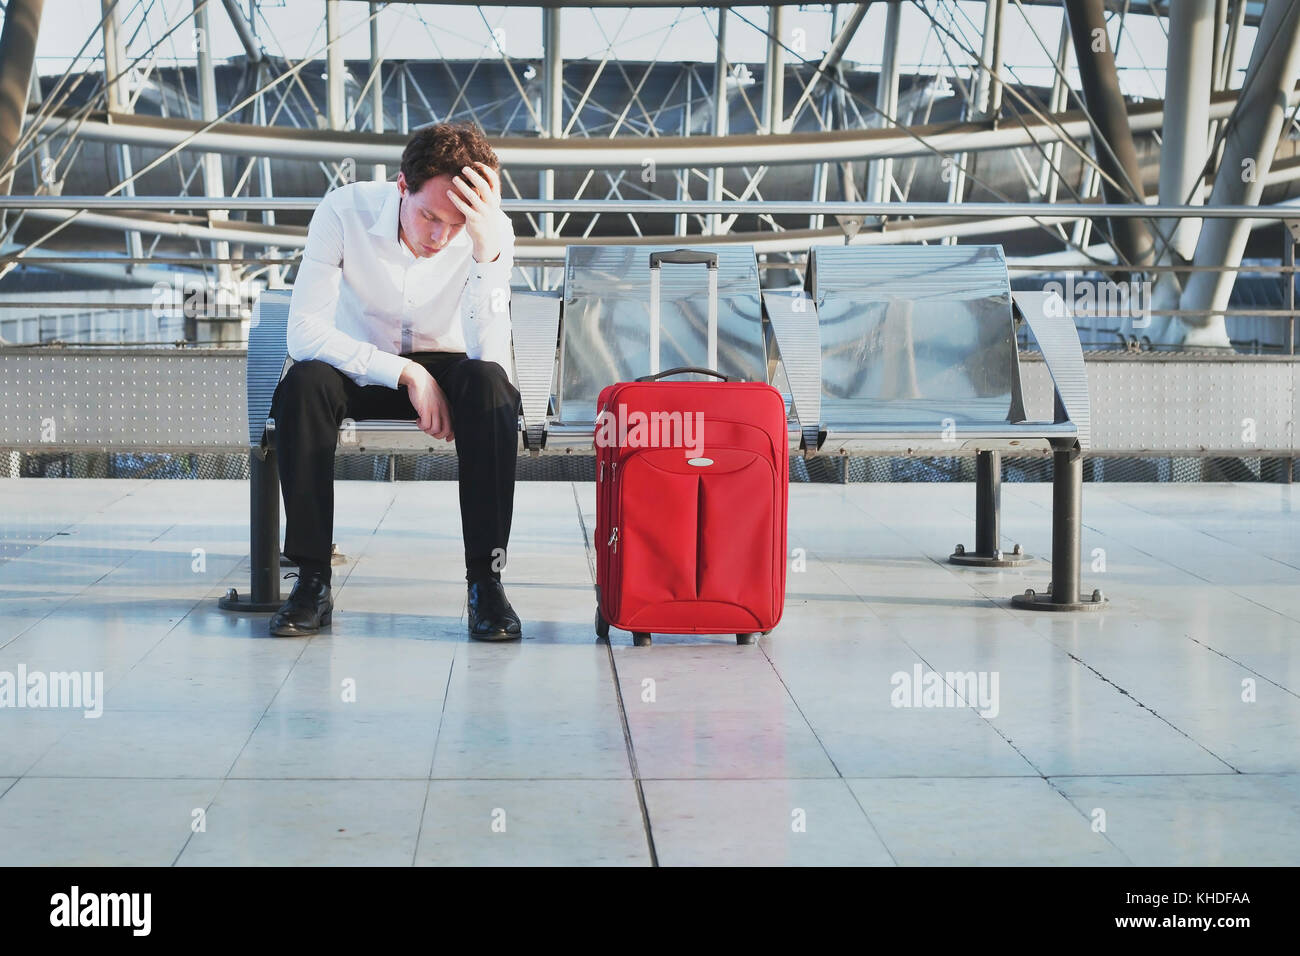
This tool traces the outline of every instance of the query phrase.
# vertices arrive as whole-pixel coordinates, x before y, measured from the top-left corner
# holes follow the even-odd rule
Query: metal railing
[[[508,213],[600,213],[720,216],[747,215],[807,217],[811,215],[851,217],[856,227],[867,229],[885,224],[894,227],[927,219],[987,220],[994,229],[1010,220],[1032,220],[1032,227],[1058,225],[1084,219],[1240,219],[1255,225],[1263,223],[1300,224],[1300,203],[1268,206],[1005,202],[968,203],[733,200],[587,200],[505,199],[501,207]],[[1216,266],[1165,263],[1133,266],[1088,256],[1069,265],[1011,260],[1008,267],[1016,273],[1095,275],[1124,272],[1136,275],[1187,274],[1206,271],[1244,275],[1277,273],[1282,291],[1282,307],[1246,306],[1213,310],[1147,309],[1143,317],[1159,316],[1279,319],[1277,336],[1261,335],[1256,328],[1232,343],[1261,355],[1270,352],[1295,353],[1296,330],[1294,237],[1286,228],[1279,264]],[[312,211],[321,200],[314,197],[249,197],[0,195],[0,211],[176,211]],[[0,255],[0,273],[18,263],[38,268],[58,265],[208,267],[225,265],[277,270],[295,265],[295,256],[205,256],[113,257],[65,254],[29,256],[22,250]],[[760,256],[769,255],[762,270],[799,270],[805,265],[807,246],[839,237],[852,241],[849,231],[829,229],[818,239],[803,240],[803,253],[765,249],[765,239],[750,233],[731,239],[727,233],[627,237],[628,241],[693,244],[736,241],[754,245]],[[1106,322],[1124,317],[1076,310],[1081,330],[1091,333],[1087,347],[1134,350],[1163,348]],[[522,237],[516,264],[519,269],[553,269],[563,263],[555,252],[571,242],[593,241],[578,237]],[[2,311],[64,308],[85,311],[93,307],[84,301],[38,302],[0,297],[0,329],[15,327],[6,321]],[[247,315],[215,315],[199,317],[215,341],[231,342],[221,323],[247,321]],[[192,320],[176,344],[198,344]],[[302,235],[285,234],[276,240],[281,248],[302,243]],[[528,244],[546,244],[540,255],[529,255]],[[249,244],[271,246],[259,233]],[[174,310],[164,310],[158,317],[175,320]],[[770,232],[773,241],[782,237],[782,229]],[[202,234],[203,225],[186,225]],[[130,307],[104,304],[105,309]]]

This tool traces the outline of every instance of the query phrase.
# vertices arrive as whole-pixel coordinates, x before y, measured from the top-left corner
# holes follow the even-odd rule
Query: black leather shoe
[[[320,572],[295,572],[285,576],[299,578],[288,599],[270,620],[270,633],[275,636],[308,636],[315,633],[321,628],[330,624],[332,613],[331,589]]]
[[[513,640],[521,638],[521,623],[506,597],[502,584],[493,577],[482,581],[473,582],[468,585],[468,627],[470,636],[476,640],[493,641]]]

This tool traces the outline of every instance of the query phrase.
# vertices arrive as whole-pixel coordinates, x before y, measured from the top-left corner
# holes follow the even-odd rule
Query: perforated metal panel
[[[53,452],[119,449],[146,452],[247,451],[249,434],[245,410],[245,352],[237,349],[183,349],[25,348],[0,350],[0,448]],[[1295,425],[1300,415],[1300,361],[1251,356],[1132,355],[1117,353],[1087,353],[1086,367],[1092,408],[1092,456],[1168,455],[1229,457],[1298,456]],[[1052,381],[1040,354],[1020,354],[1026,410],[1030,419],[1051,418]],[[412,449],[440,451],[445,448],[406,423]],[[359,444],[372,448],[369,429],[358,429]],[[877,444],[870,449],[878,454],[889,449]],[[558,444],[547,452],[565,452]]]
[[[213,349],[165,349],[49,348],[0,350],[0,445],[44,450],[113,449],[195,451],[243,447],[244,419],[244,351]]]
[[[1293,456],[1297,454],[1296,422],[1300,409],[1300,362],[1263,357],[1224,355],[1133,354],[1117,353],[1089,353],[1085,364],[1092,401],[1092,455],[1134,455],[1161,454],[1200,456]],[[1026,403],[1039,411],[1050,407],[1052,382],[1040,355],[1022,355],[1022,377],[1026,391]]]

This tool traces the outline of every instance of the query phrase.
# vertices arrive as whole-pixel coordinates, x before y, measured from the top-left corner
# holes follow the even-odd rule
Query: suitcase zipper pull
[[[615,526],[607,543],[607,546],[611,546],[615,554],[617,550],[617,543],[619,530],[617,526]]]
[[[598,474],[598,482],[603,481],[604,460],[599,463]]]

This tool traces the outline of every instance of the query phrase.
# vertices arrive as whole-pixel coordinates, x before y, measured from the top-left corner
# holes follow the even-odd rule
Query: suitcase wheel
[[[633,640],[634,646],[642,647],[651,645],[652,641],[651,633],[645,632],[633,632]]]
[[[736,633],[737,645],[748,645],[752,644],[761,636],[759,632],[748,632],[744,633]]]
[[[607,641],[609,636],[609,623],[603,619],[598,606],[595,613],[594,627],[598,640]]]

